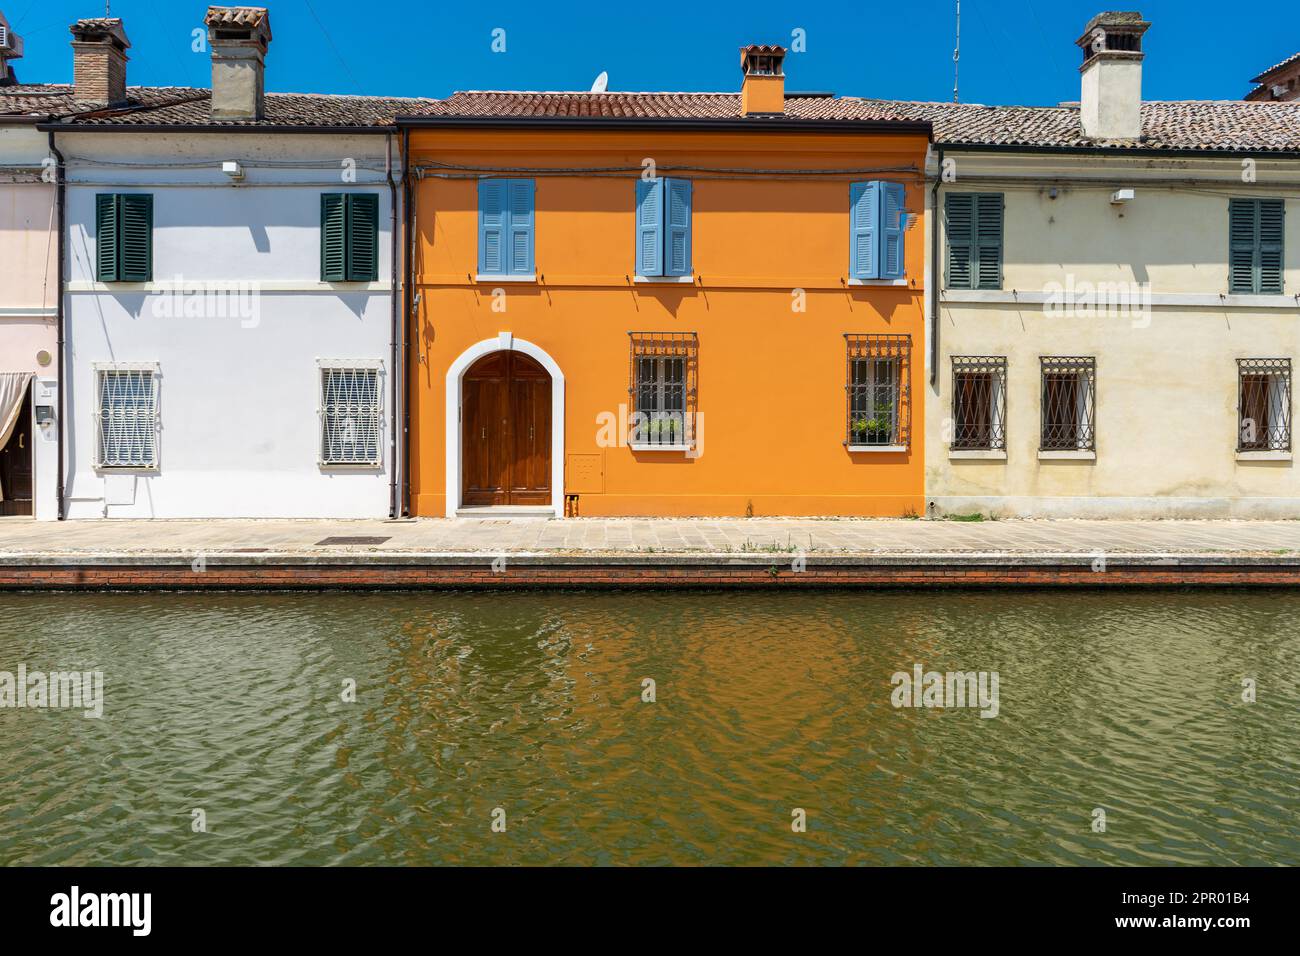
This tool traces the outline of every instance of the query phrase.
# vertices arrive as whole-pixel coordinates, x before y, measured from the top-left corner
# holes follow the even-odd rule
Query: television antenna
[[[959,102],[958,91],[960,46],[960,0],[956,0],[956,41],[953,54],[954,72],[953,103]]]

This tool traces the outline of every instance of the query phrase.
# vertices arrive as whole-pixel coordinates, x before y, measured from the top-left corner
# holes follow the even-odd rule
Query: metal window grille
[[[1040,450],[1095,450],[1095,357],[1041,357],[1041,427]]]
[[[1239,397],[1238,409],[1239,425],[1237,450],[1242,451],[1291,451],[1291,363],[1289,359],[1269,359],[1249,358],[1238,359]]]
[[[952,356],[953,383],[953,434],[950,448],[960,450],[1004,450],[1006,446],[1006,390],[1007,358],[998,356]]]
[[[910,441],[910,364],[911,338],[907,335],[885,334],[864,335],[846,334],[846,444],[850,446],[908,446]]]
[[[693,446],[696,432],[698,361],[698,336],[692,332],[631,332],[630,373],[629,393],[632,407],[632,425],[629,440],[634,445],[670,446]]]
[[[95,413],[97,429],[96,465],[101,468],[151,469],[157,466],[158,403],[156,369],[152,367],[117,367],[98,369],[97,407]]]
[[[357,465],[376,466],[381,464],[382,398],[378,367],[328,366],[321,367],[320,419],[321,423],[321,465]]]

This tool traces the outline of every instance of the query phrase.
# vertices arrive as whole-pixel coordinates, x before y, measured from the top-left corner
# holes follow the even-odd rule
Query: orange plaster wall
[[[566,470],[566,491],[579,493],[580,515],[898,515],[923,511],[924,244],[922,167],[927,140],[912,134],[417,130],[411,136],[411,162],[481,167],[622,167],[637,170],[651,157],[661,174],[693,178],[693,286],[634,284],[634,171],[609,177],[578,174],[536,178],[536,284],[476,283],[477,191],[475,179],[422,178],[416,187],[415,289],[421,296],[411,335],[412,511],[423,516],[445,512],[445,377],[450,364],[472,344],[507,331],[538,346],[558,362],[566,377],[566,455],[597,455],[601,478],[576,488],[572,467]],[[629,331],[695,331],[699,337],[698,409],[704,418],[701,456],[600,446],[598,416],[629,402]],[[850,453],[845,449],[845,332],[910,334],[911,443],[907,453]],[[906,287],[848,287],[849,181],[892,177],[907,183],[907,209],[913,214],[906,239]],[[674,165],[755,170],[826,169],[891,169],[818,181],[771,178],[720,179],[666,169]],[[806,312],[792,309],[796,288],[806,293]]]

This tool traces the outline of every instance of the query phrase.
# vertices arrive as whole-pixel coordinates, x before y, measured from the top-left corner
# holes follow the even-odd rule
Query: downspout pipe
[[[51,127],[48,131],[49,148],[56,160],[56,220],[57,224],[56,305],[56,364],[57,378],[56,391],[57,463],[56,476],[57,520],[65,520],[66,504],[65,481],[65,407],[66,372],[64,359],[65,351],[65,312],[64,308],[65,260],[65,197],[66,193],[65,160],[56,143],[56,132]]]
[[[405,244],[405,265],[403,289],[403,316],[401,333],[402,353],[402,382],[406,383],[410,368],[410,347],[408,333],[414,322],[414,304],[413,297],[415,260],[414,251],[414,212],[411,176],[406,172],[410,167],[410,129],[403,126],[401,154],[403,166],[403,209]],[[401,515],[410,516],[410,397],[408,389],[403,403],[402,440],[403,444],[402,465]]]
[[[930,371],[930,385],[935,386],[938,380],[940,318],[939,313],[939,292],[943,279],[943,271],[940,259],[940,249],[939,236],[941,217],[938,202],[939,188],[942,181],[944,155],[943,146],[938,146],[937,151],[937,164],[932,192],[931,210],[932,214],[931,235],[931,272],[929,293],[931,302]]]
[[[399,380],[401,372],[398,363],[399,308],[398,297],[399,268],[398,257],[398,192],[393,169],[393,135],[390,131],[386,138],[386,171],[390,197],[390,377],[392,414],[390,432],[390,519],[400,518],[399,487],[399,471],[397,430],[401,408],[399,403],[400,389]],[[400,465],[404,466],[404,457]]]

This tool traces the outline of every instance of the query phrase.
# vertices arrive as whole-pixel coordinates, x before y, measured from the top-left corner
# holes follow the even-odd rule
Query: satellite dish
[[[603,93],[607,91],[608,81],[608,72],[602,71],[595,80],[592,85],[590,92],[597,93]]]

